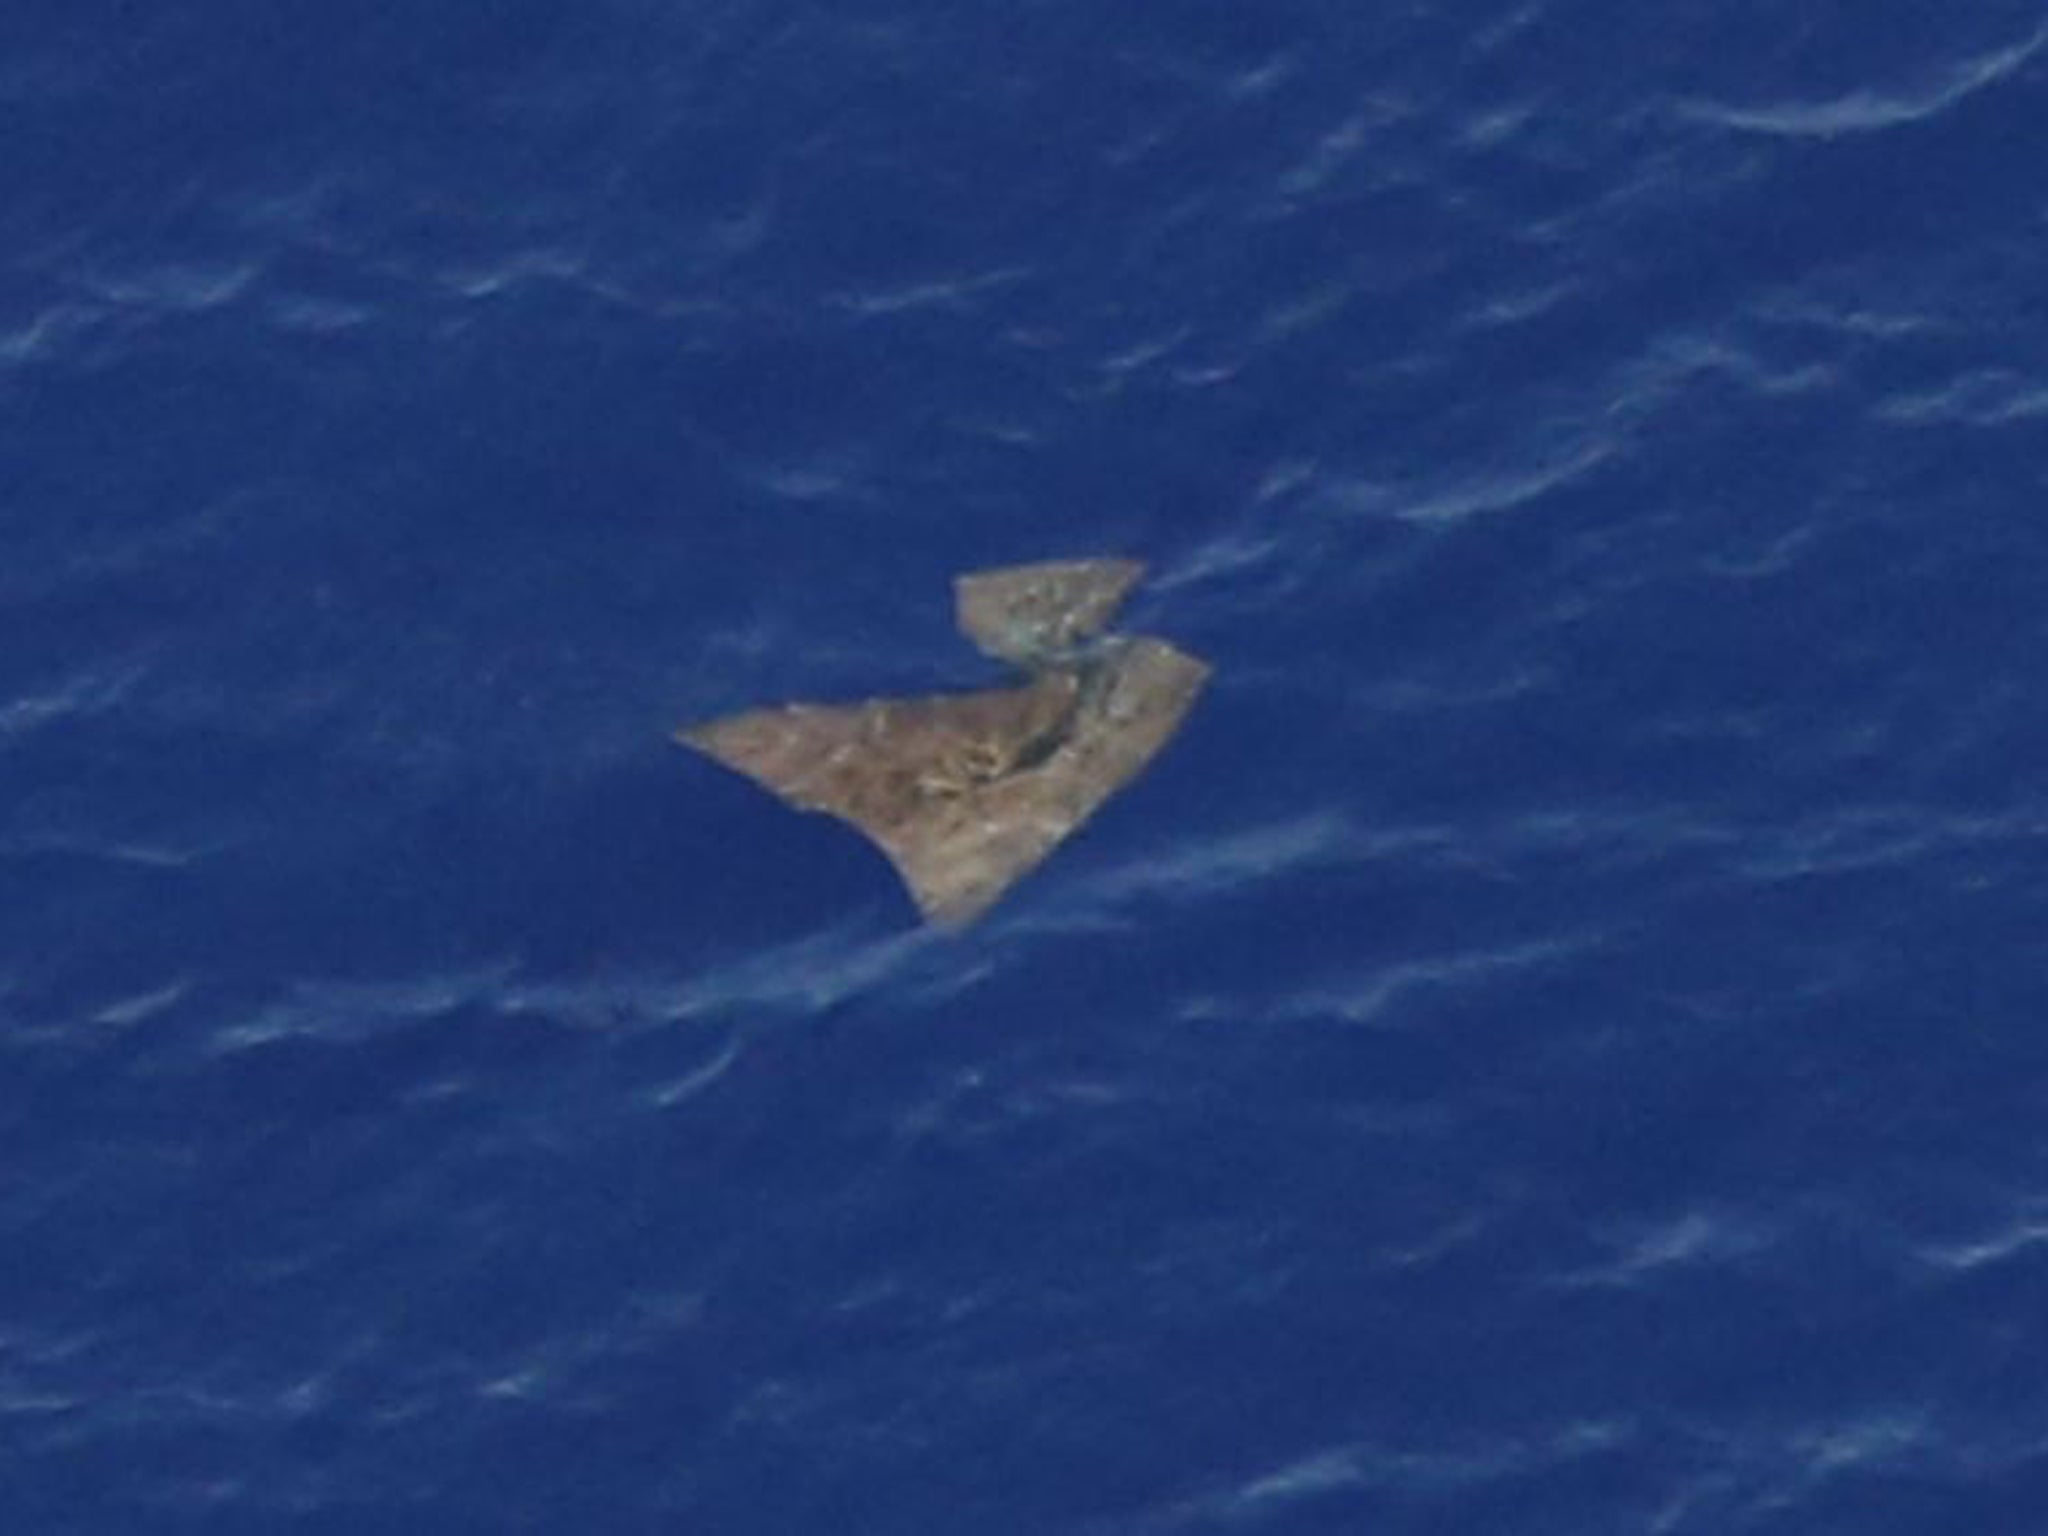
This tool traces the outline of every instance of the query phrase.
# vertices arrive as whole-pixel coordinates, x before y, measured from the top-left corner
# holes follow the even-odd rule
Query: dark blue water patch
[[[530,6],[477,14],[9,11],[0,391],[20,431],[0,534],[0,1102],[3,1511],[22,1529],[1333,1529],[2031,1529],[2043,1401],[2025,1367],[2040,1263],[2036,617],[2040,309],[2025,289],[2034,18],[1660,13],[1654,21],[1477,6],[1370,21],[1326,5],[967,13],[908,5]],[[1163,759],[971,931],[928,935],[876,850],[670,744],[681,723],[760,704],[987,682],[948,614],[950,577],[1001,560],[1100,552],[1152,558],[1138,620],[1217,663],[1216,683]]]

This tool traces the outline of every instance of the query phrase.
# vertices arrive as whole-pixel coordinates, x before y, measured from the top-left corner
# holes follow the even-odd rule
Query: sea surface
[[[15,0],[0,11],[0,1533],[1199,1536],[1203,1533],[1947,1533],[2048,1532],[2048,31],[2038,3],[1193,0],[522,0],[469,4]],[[1211,661],[1214,683],[1162,759],[976,927],[930,932],[875,849],[672,744],[676,726],[763,703],[977,687],[1000,676],[952,631],[951,577],[1009,561],[1114,554],[1150,563],[1128,620]]]

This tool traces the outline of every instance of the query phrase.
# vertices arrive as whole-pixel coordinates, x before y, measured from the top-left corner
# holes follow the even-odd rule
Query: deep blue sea
[[[0,1534],[1200,1536],[1204,1533],[2038,1536],[2048,1522],[2048,28],[2038,3],[1191,0],[508,0],[438,4],[13,0],[0,11]],[[676,726],[759,704],[985,686],[1000,675],[952,631],[951,577],[1010,562],[1102,554],[1151,563],[1128,620],[1211,661],[1214,683],[1163,758],[976,927],[929,932],[872,846],[673,745]]]

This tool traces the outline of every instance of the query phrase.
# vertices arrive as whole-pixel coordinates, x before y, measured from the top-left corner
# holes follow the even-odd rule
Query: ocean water
[[[1660,4],[747,0],[167,6],[22,0],[0,22],[0,1532],[43,1532],[1970,1533],[2048,1531],[2048,976],[2048,495],[2048,23],[2024,3]],[[676,724],[766,702],[978,685],[993,675],[950,630],[949,578],[977,565],[1111,552],[1151,562],[1130,620],[1211,660],[1216,680],[1166,756],[976,928],[929,934],[872,848],[670,744]]]

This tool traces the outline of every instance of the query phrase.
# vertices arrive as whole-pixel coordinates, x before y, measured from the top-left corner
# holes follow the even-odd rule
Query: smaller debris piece
[[[959,628],[983,651],[1028,673],[1020,686],[924,697],[880,698],[846,705],[796,704],[757,710],[682,729],[676,739],[751,779],[800,809],[838,816],[864,832],[893,862],[928,922],[959,927],[980,915],[1150,761],[1178,729],[1211,671],[1207,664],[1160,639],[1105,633],[1105,625],[1145,569],[1140,562],[1107,558],[1038,563],[966,574],[954,582]]]

